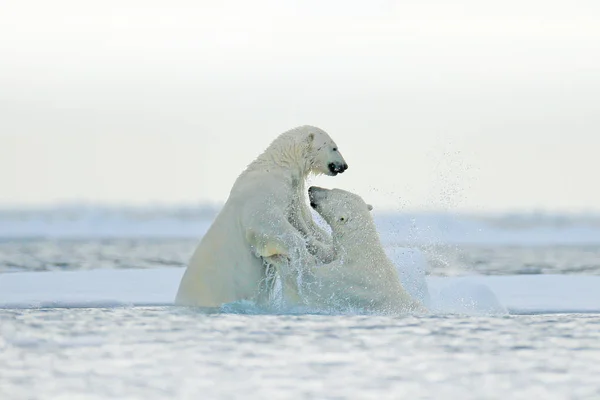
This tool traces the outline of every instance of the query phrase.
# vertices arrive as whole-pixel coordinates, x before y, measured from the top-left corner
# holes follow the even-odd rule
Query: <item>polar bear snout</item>
[[[310,186],[308,190],[310,200],[311,199],[320,199],[324,198],[329,190],[321,187],[315,186]]]
[[[348,169],[348,165],[344,162],[345,163],[336,163],[332,162],[328,164],[329,171],[330,171],[332,175],[335,175],[339,173],[343,173],[344,171]]]
[[[320,187],[315,186],[311,186],[308,190],[310,204],[313,209],[317,208],[320,201],[322,201],[326,196],[326,192],[327,194],[328,190]]]

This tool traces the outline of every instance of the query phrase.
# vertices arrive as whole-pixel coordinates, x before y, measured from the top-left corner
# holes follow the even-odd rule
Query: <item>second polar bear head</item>
[[[310,160],[309,160],[312,172],[319,174],[325,174],[330,176],[334,176],[348,169],[348,165],[339,150],[336,144],[326,132],[321,129],[315,127],[305,126],[304,128],[307,132],[308,136]]]
[[[359,232],[373,223],[372,217],[369,212],[374,208],[371,205],[366,203],[361,197],[353,193],[339,189],[326,189],[314,186],[311,186],[308,191],[311,206],[316,210],[331,227],[335,231],[341,227],[350,228],[354,231]]]

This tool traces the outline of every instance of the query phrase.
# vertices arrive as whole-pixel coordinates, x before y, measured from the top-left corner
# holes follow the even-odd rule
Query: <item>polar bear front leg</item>
[[[335,254],[333,248],[333,244],[329,245],[319,240],[303,222],[303,220],[300,220],[298,231],[303,235],[306,243],[306,247],[309,253],[317,258],[320,262],[325,263],[331,262],[334,258]]]
[[[293,276],[285,272],[291,269],[289,265],[290,261],[287,257],[278,255],[277,255],[264,259],[265,264],[273,267],[276,272],[279,273],[282,290],[283,294],[283,298],[287,306],[303,304],[303,301],[299,291],[300,285],[300,280],[297,276]]]
[[[311,212],[306,203],[305,198],[306,192],[304,184],[296,184],[294,190],[296,195],[291,199],[290,212],[290,221],[294,227],[300,231],[305,237],[313,241],[319,242],[325,246],[332,246],[333,242],[330,234],[317,225],[312,216]]]
[[[307,250],[304,239],[300,235],[290,224],[289,231],[283,234],[275,234],[262,229],[250,228],[246,230],[246,238],[255,255],[263,259],[265,262],[274,266],[278,272],[283,285],[284,295],[285,299],[294,304],[300,303],[301,282],[303,281],[303,277],[316,263],[316,259]]]
[[[314,256],[319,262],[325,264],[329,263],[335,259],[335,252],[333,246],[329,246],[315,239],[315,238],[310,237],[306,239],[307,243],[307,248],[310,254]]]
[[[311,235],[317,240],[327,246],[333,246],[333,241],[332,236],[322,228],[318,226],[312,217],[309,209],[305,209],[302,214],[303,215],[302,219],[307,225]]]
[[[288,273],[299,272],[309,266],[315,265],[316,261],[315,257],[309,253],[305,240],[293,226],[287,220],[275,225],[271,224],[267,226],[252,227],[246,228],[246,239],[256,256],[266,259],[275,256],[282,256],[290,260],[290,268],[286,268]]]
[[[296,206],[299,208],[300,217],[305,225],[307,226],[311,235],[326,246],[332,246],[333,244],[332,236],[328,232],[322,228],[315,222],[310,209],[305,201],[300,201]],[[303,185],[302,192],[299,197],[303,200],[306,193],[305,187]]]
[[[307,250],[305,241],[300,234],[294,231],[286,233],[275,233],[265,232],[262,229],[250,228],[246,230],[246,239],[253,250],[256,256],[266,258],[273,256],[284,256],[291,259],[309,259],[310,255]]]
[[[335,253],[332,240],[324,231],[322,236],[326,239],[322,241],[318,233],[315,234],[316,231],[313,231],[306,235],[307,248],[309,252],[313,255],[322,263],[328,263],[334,260],[335,256]],[[316,229],[320,229],[319,227],[315,225]]]
[[[290,222],[294,228],[298,230],[304,237],[306,241],[306,246],[310,254],[314,255],[320,262],[325,263],[331,262],[334,259],[335,255],[333,247],[333,242],[330,235],[329,235],[316,224],[306,206],[299,204],[294,204],[295,209],[290,214]]]

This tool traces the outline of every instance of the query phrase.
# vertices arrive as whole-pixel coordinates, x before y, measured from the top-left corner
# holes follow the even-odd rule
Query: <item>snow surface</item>
[[[433,313],[487,314],[579,313],[600,313],[600,276],[544,275],[442,277],[424,277],[419,272],[403,275],[400,270],[402,279],[407,289],[423,300]],[[105,269],[59,272],[25,272],[0,274],[0,308],[89,307],[145,306],[153,305],[168,306],[172,305],[184,268],[158,268],[154,269]],[[404,256],[415,258],[417,253],[404,249]]]

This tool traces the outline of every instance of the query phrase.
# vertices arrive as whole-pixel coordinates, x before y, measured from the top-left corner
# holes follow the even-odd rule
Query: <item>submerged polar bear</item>
[[[299,301],[310,307],[342,309],[355,308],[382,313],[424,312],[425,308],[408,294],[401,284],[396,267],[387,256],[381,244],[377,230],[370,212],[372,208],[358,195],[339,189],[330,190],[312,186],[308,189],[311,205],[331,227],[336,257],[333,262],[311,268],[310,273],[305,277],[298,296]],[[284,291],[293,289],[293,282],[283,282]]]
[[[182,278],[175,302],[179,305],[215,307],[224,303],[242,300],[264,301],[269,290],[261,290],[266,278],[265,262],[271,257],[284,258],[292,260],[287,266],[294,265],[294,260],[311,260],[312,264],[317,259],[328,261],[334,257],[329,235],[315,224],[304,199],[306,178],[310,173],[334,176],[345,171],[348,166],[333,140],[321,129],[310,126],[302,126],[283,133],[273,141],[270,145],[235,181],[227,201],[196,249]],[[291,268],[281,273],[295,274]]]

